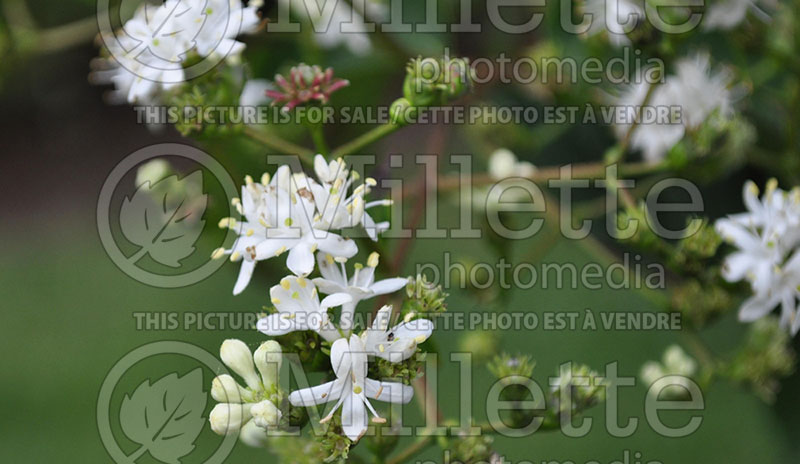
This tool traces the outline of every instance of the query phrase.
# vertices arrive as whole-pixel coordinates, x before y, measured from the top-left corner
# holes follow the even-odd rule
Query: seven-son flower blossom
[[[336,401],[332,409],[320,422],[328,422],[341,406],[341,423],[344,434],[352,441],[358,441],[367,430],[370,412],[373,416],[372,422],[385,423],[386,419],[380,416],[371,403],[371,399],[385,402],[407,404],[413,396],[413,387],[399,383],[378,381],[366,377],[368,361],[366,350],[362,341],[357,335],[353,335],[348,339],[342,338],[334,342],[331,348],[331,363],[337,379],[314,387],[293,391],[288,398],[292,405],[310,407]]]

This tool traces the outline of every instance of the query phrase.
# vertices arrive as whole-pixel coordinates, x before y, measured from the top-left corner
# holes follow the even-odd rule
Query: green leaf
[[[202,190],[202,171],[198,170],[180,179],[174,175],[163,179],[153,184],[148,181],[140,185],[132,197],[125,197],[120,212],[120,226],[123,234],[131,242],[142,248],[130,258],[133,263],[147,254],[158,263],[175,268],[180,267],[180,261],[193,253],[195,249],[194,245],[202,231],[204,222],[201,218],[207,204],[207,195],[191,195],[194,189]]]
[[[198,368],[182,377],[178,377],[175,373],[165,376],[151,385],[149,379],[140,384],[131,396],[125,395],[120,410],[120,420],[123,432],[127,437],[141,445],[141,449],[132,455],[140,456],[144,450],[160,461],[170,464],[180,464],[179,459],[193,451],[195,447],[194,443],[202,430],[205,422],[202,416],[207,400],[203,387],[202,369]]]

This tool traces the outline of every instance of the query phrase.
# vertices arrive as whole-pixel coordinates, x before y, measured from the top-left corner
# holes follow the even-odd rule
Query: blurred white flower
[[[519,161],[515,154],[506,148],[501,148],[494,151],[490,156],[488,168],[488,172],[491,178],[497,180],[513,177],[530,177],[535,173],[535,169],[534,165],[526,161]]]
[[[413,396],[412,387],[398,383],[377,381],[366,377],[368,360],[364,345],[358,336],[352,335],[349,340],[343,338],[334,342],[331,348],[331,363],[337,379],[318,386],[295,391],[290,394],[289,399],[292,405],[309,407],[338,400],[332,409],[320,422],[324,423],[330,420],[339,407],[342,407],[341,423],[345,435],[354,442],[358,441],[366,431],[368,424],[368,411],[374,416],[372,420],[376,423],[385,423],[386,419],[380,416],[369,401],[371,399],[387,402],[404,404],[409,402]]]
[[[752,12],[764,21],[769,20],[769,16],[757,6],[758,0],[716,0],[708,6],[705,12],[702,24],[705,30],[719,29],[724,30],[733,29],[743,22],[746,17],[748,12]]]
[[[356,55],[365,55],[370,52],[372,47],[366,23],[370,21],[379,21],[387,16],[387,10],[386,6],[374,0],[366,0],[354,2],[337,1],[331,3],[333,10],[328,11],[326,2],[321,8],[316,0],[283,0],[285,8],[291,6],[292,10],[308,18],[313,25],[313,38],[321,47],[330,49],[344,45],[352,53]]]
[[[725,279],[731,282],[745,280],[751,285],[754,295],[743,303],[738,316],[743,321],[752,321],[763,317],[780,304],[782,309],[781,324],[795,334],[800,330],[800,317],[797,317],[798,307],[797,301],[800,297],[800,254],[796,251],[800,243],[800,187],[787,192],[777,187],[775,179],[769,181],[764,195],[759,200],[759,188],[751,181],[744,184],[743,196],[748,212],[732,215],[717,221],[715,227],[720,236],[738,249],[726,258],[722,272]]]
[[[268,80],[262,79],[253,79],[246,82],[241,93],[240,98],[239,105],[243,107],[257,106],[271,100],[266,94],[266,91],[275,88]]]
[[[185,81],[184,64],[190,52],[194,50],[202,57],[222,57],[237,63],[245,45],[235,40],[237,35],[255,31],[261,22],[257,10],[262,1],[255,1],[245,7],[240,0],[168,0],[159,6],[144,2],[118,33],[103,32],[102,37],[110,56],[93,62],[94,71],[89,75],[92,82],[98,84],[112,84],[116,87],[109,97],[113,103],[129,103],[152,104],[158,103],[160,95]]]
[[[586,33],[587,37],[605,33],[610,43],[617,47],[631,44],[630,40],[626,34],[632,30],[638,22],[645,18],[643,1],[637,0],[584,0],[581,10],[582,13],[591,15],[591,23]]]
[[[270,288],[271,301],[279,313],[269,315],[259,320],[257,324],[258,330],[267,335],[276,336],[282,335],[295,331],[302,331],[313,330],[329,341],[333,341],[343,337],[329,318],[327,310],[350,302],[352,298],[346,293],[334,293],[320,301],[317,289],[313,282],[301,277],[290,276],[281,280],[280,284]]]
[[[660,379],[667,376],[674,376],[671,380],[671,384],[660,390],[650,390],[655,394],[661,394],[670,399],[676,399],[685,397],[688,391],[690,385],[691,377],[695,375],[697,371],[697,364],[694,359],[687,355],[679,345],[672,345],[664,352],[661,362],[654,361],[650,361],[644,364],[640,372],[640,377],[647,387],[648,387]]]
[[[662,161],[670,149],[682,140],[687,130],[696,130],[715,111],[720,111],[723,116],[729,117],[733,112],[733,92],[730,88],[733,76],[725,69],[713,72],[711,68],[709,54],[699,53],[677,61],[675,67],[675,74],[668,76],[664,83],[650,82],[644,77],[648,74],[647,70],[641,72],[636,83],[623,88],[619,95],[610,98],[610,102],[613,106],[642,112],[645,108],[652,108],[657,111],[672,108],[680,110],[680,121],[642,121],[633,130],[630,136],[630,147],[641,151],[645,160],[654,163]],[[633,122],[626,119],[614,125],[615,135],[621,140],[626,136]],[[642,107],[649,92],[647,104]]]
[[[242,441],[252,446],[267,438],[267,428],[276,426],[282,417],[281,411],[275,406],[279,403],[277,380],[277,376],[282,360],[280,345],[274,341],[265,341],[253,355],[243,341],[230,339],[222,343],[220,350],[220,358],[229,368],[245,380],[247,386],[243,387],[230,375],[216,376],[212,382],[211,395],[218,403],[209,414],[209,420],[212,430],[219,435],[239,434]]]

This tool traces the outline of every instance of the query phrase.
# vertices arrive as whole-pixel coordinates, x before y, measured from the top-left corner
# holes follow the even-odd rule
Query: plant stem
[[[390,123],[386,123],[373,129],[351,141],[333,150],[330,157],[333,159],[350,155],[356,152],[403,127],[402,125]]]
[[[329,150],[325,138],[322,126],[320,125],[316,125],[309,128],[311,135],[317,151],[321,154],[327,157]]]
[[[426,448],[433,443],[432,436],[428,436],[422,438],[410,446],[406,447],[403,451],[394,457],[386,461],[387,464],[399,464],[407,462],[412,457]]]
[[[572,165],[572,179],[604,179],[607,165],[603,162],[592,162]],[[665,166],[656,164],[638,162],[634,163],[620,164],[618,174],[622,175],[637,176],[649,174],[663,170]],[[538,168],[528,179],[538,183],[552,179],[559,179],[561,166]],[[458,189],[461,185],[461,175],[448,175],[439,177],[437,187],[439,191],[446,191]],[[483,173],[473,175],[471,185],[477,186],[494,184],[498,181],[487,174]]]
[[[244,130],[245,135],[266,146],[283,154],[293,154],[299,156],[302,161],[308,164],[312,164],[314,152],[306,148],[285,140],[275,135],[266,133],[258,130],[252,127],[246,127]]]

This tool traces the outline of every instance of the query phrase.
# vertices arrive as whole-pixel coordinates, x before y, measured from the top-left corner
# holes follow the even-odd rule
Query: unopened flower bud
[[[409,124],[409,119],[413,112],[414,108],[410,101],[406,98],[399,98],[392,103],[390,107],[390,121],[395,124],[403,126]]]
[[[278,383],[279,373],[282,361],[281,347],[279,343],[273,340],[269,340],[261,344],[254,354],[254,358],[256,366],[260,372],[264,387],[267,389],[271,389]]]
[[[251,406],[250,410],[254,423],[261,428],[265,428],[277,425],[281,418],[281,412],[271,401],[265,400]]]
[[[214,432],[220,435],[226,435],[239,432],[242,427],[251,417],[250,407],[241,404],[227,403],[219,403],[214,407],[209,415],[209,420],[211,428]]]
[[[242,396],[247,396],[247,392],[238,384],[234,378],[229,375],[220,375],[213,379],[211,391],[212,398],[218,402],[223,403],[242,403]]]
[[[266,446],[268,437],[265,429],[257,425],[254,420],[253,420],[246,423],[241,429],[239,435],[239,439],[248,446],[261,448]]]
[[[252,354],[244,342],[234,339],[230,339],[223,342],[220,349],[220,358],[227,366],[245,380],[246,384],[252,389],[256,389],[260,388],[260,381],[254,367]]]

